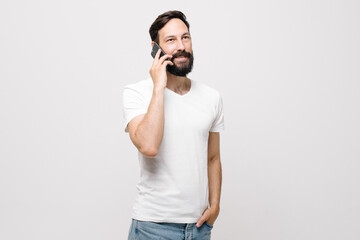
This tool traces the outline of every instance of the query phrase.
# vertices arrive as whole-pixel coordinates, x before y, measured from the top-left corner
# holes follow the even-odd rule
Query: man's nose
[[[184,45],[182,41],[178,41],[177,48],[177,50],[183,51],[185,49]]]

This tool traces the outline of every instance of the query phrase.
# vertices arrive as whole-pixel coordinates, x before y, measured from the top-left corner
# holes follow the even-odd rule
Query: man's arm
[[[164,89],[154,89],[152,97],[146,114],[140,115],[134,118],[129,122],[128,126],[130,137],[133,143],[144,156],[149,157],[155,157],[157,154],[157,150],[161,143],[163,135],[164,119]]]
[[[152,66],[149,72],[152,78],[154,84],[152,97],[146,114],[139,115],[131,120],[128,125],[129,132],[131,140],[138,149],[144,156],[149,157],[155,157],[162,140],[163,136],[164,124],[164,91],[167,83],[166,68],[167,64],[173,65],[172,61],[168,61],[165,59],[173,57],[170,55],[165,55],[159,59],[160,53],[160,49],[156,55]]]
[[[199,227],[206,221],[211,225],[213,225],[215,221],[219,214],[220,208],[220,201],[222,178],[222,173],[220,157],[220,136],[219,132],[209,132],[208,149],[208,171],[209,193],[209,198],[210,208],[206,209],[201,217],[197,223],[197,227]]]

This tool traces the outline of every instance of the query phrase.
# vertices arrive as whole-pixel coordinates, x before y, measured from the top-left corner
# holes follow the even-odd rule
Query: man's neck
[[[167,88],[181,95],[185,94],[189,91],[191,86],[191,82],[190,79],[185,76],[184,77],[178,76],[176,76],[168,72],[167,73]]]

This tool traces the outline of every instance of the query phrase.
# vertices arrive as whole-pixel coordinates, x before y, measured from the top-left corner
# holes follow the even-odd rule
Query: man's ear
[[[151,43],[151,46],[152,48],[155,42],[153,40]]]

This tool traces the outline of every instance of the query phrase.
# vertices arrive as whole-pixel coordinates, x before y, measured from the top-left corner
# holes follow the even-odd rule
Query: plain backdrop
[[[190,21],[195,61],[191,79],[203,82],[218,90],[223,97],[225,113],[225,132],[221,134],[221,153],[223,168],[223,184],[220,215],[213,229],[212,239],[219,240],[360,240],[360,56],[360,2],[356,0],[313,0],[189,1],[147,1],[77,0],[50,1],[44,0],[1,0],[0,5],[0,240],[112,240],[127,239],[139,170],[136,149],[123,129],[122,98],[123,86],[148,78],[151,65],[149,27],[158,15],[168,10],[182,10]]]

